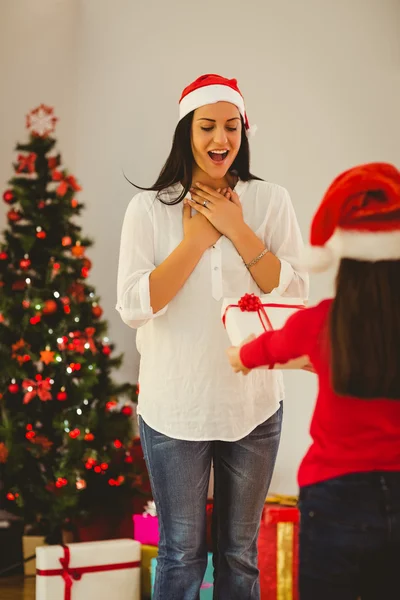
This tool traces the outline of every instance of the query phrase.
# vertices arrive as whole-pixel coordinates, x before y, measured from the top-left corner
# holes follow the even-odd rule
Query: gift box
[[[252,334],[258,336],[267,331],[281,329],[289,317],[297,311],[305,308],[304,299],[284,297],[271,294],[259,296],[252,294],[246,294],[240,298],[224,298],[222,305],[222,320],[232,345],[239,346]],[[283,364],[275,364],[273,369],[301,369],[309,364],[309,357],[301,357]]]
[[[140,600],[140,570],[141,548],[138,542],[128,539],[122,539],[97,542],[76,543],[65,546],[58,545],[38,547],[36,551],[36,600],[87,600],[92,597],[98,600],[108,600],[117,596],[119,600]]]
[[[266,504],[263,513],[258,541],[258,546],[261,596],[261,600],[298,600],[297,580],[298,576],[298,545],[299,523],[299,512],[296,507],[270,504]]]
[[[151,563],[152,559],[157,557],[158,553],[158,547],[145,545],[142,545],[141,550],[141,591],[143,600],[149,600],[151,597],[152,584],[151,583]]]
[[[207,568],[200,591],[200,600],[213,600],[213,571],[212,554],[208,553],[208,559]],[[157,559],[154,557],[151,561],[151,588],[153,592],[154,587],[156,567],[157,563]]]
[[[44,536],[34,536],[24,535],[22,539],[23,547],[24,569],[24,576],[36,576],[36,551],[37,547],[46,545],[45,538]]]

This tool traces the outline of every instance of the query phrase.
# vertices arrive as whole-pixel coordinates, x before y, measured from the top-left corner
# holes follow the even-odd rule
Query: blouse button
[[[218,271],[219,269],[219,267],[215,266],[214,269],[214,271]]]

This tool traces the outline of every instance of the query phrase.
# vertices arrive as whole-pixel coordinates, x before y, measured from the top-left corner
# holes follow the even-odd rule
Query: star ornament
[[[54,114],[54,109],[43,104],[40,105],[29,113],[26,118],[26,127],[32,134],[38,137],[45,138],[55,130],[55,125],[58,119]]]
[[[45,350],[40,352],[40,359],[43,363],[47,365],[54,362],[54,358],[55,352],[47,350]]]

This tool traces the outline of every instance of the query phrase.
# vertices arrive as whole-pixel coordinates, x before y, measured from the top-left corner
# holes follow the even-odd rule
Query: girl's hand
[[[241,203],[237,194],[230,187],[223,190],[214,190],[210,187],[196,182],[195,187],[190,190],[192,199],[189,202],[190,206],[207,218],[210,223],[223,235],[229,238],[236,237],[245,226]]]
[[[227,349],[227,353],[230,364],[232,368],[235,373],[241,373],[246,376],[251,370],[244,366],[240,358],[240,353],[241,347],[252,340],[257,336],[251,335],[239,346],[233,346]]]

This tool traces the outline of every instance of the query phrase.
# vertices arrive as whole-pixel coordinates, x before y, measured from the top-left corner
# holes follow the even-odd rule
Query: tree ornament
[[[11,394],[17,394],[19,391],[19,386],[16,382],[12,382],[8,387],[8,389]]]
[[[67,247],[71,245],[72,245],[72,241],[71,237],[67,236],[64,236],[62,239],[62,245],[63,247]]]
[[[13,204],[16,200],[16,198],[13,191],[11,190],[6,190],[3,194],[3,199],[5,203],[9,204]]]
[[[11,209],[12,210],[8,211],[7,216],[8,220],[12,222],[19,222],[17,221],[21,220],[22,216],[17,210]]]
[[[58,119],[54,116],[54,108],[41,104],[37,108],[33,109],[26,117],[26,126],[32,135],[43,138],[48,137],[50,133],[54,132],[56,123]]]
[[[53,314],[57,311],[58,307],[58,306],[57,302],[51,299],[45,301],[42,312],[46,315]]]
[[[79,241],[75,243],[77,244],[71,248],[71,253],[73,256],[78,258],[83,256],[85,250],[84,246],[81,245],[81,241],[80,243]]]
[[[98,304],[94,303],[93,302],[92,309],[92,313],[93,317],[98,318],[99,318],[102,316],[103,312],[103,310]]]
[[[46,350],[40,352],[40,359],[43,363],[47,365],[53,363],[54,361],[55,352],[50,350],[49,345],[48,347],[47,345]]]

